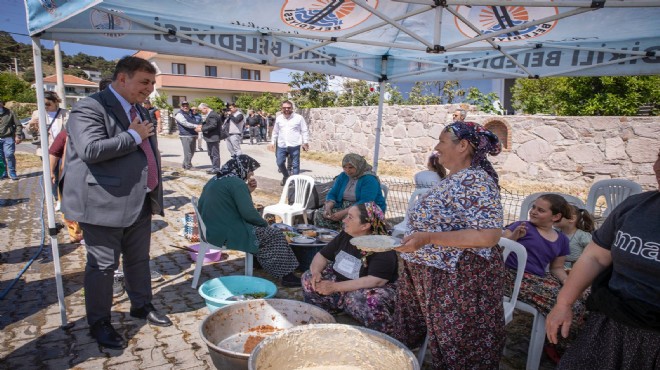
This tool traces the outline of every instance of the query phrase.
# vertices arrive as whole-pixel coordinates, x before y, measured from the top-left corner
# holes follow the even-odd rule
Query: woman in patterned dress
[[[497,369],[505,341],[503,304],[503,260],[497,244],[502,232],[502,211],[497,175],[486,156],[499,154],[501,147],[497,136],[480,125],[470,122],[454,122],[443,129],[435,149],[438,153],[438,160],[450,173],[417,202],[409,212],[407,230],[401,247],[394,249],[401,253],[403,265],[397,288],[394,337],[412,348],[419,346],[428,332],[434,369]]]
[[[394,251],[375,253],[361,251],[349,243],[352,238],[365,235],[386,235],[383,212],[374,202],[366,202],[349,208],[347,215],[343,220],[344,230],[319,252],[315,256],[308,271],[302,276],[303,294],[305,302],[311,303],[329,311],[342,310],[368,328],[390,334],[392,330],[392,319],[396,291],[394,283],[397,277],[397,257]]]
[[[257,161],[246,155],[234,155],[205,186],[199,200],[199,211],[205,223],[207,240],[213,245],[220,246],[226,245],[230,249],[243,251],[254,254],[261,266],[271,275],[281,280],[281,285],[289,287],[300,286],[300,279],[293,272],[298,265],[298,261],[281,231],[268,227],[268,223],[261,217],[253,204],[251,194],[257,188],[257,183],[253,176],[254,171],[261,166]]]

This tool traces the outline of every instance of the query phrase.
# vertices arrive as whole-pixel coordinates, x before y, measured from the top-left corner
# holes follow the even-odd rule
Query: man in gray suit
[[[195,130],[202,133],[204,139],[207,143],[208,154],[211,161],[212,168],[206,172],[209,174],[217,174],[220,170],[220,157],[219,144],[222,139],[221,134],[222,118],[212,109],[205,103],[200,103],[198,109],[207,117],[202,125],[198,126]]]
[[[151,304],[152,296],[149,263],[149,252],[152,214],[163,214],[163,195],[159,153],[153,123],[148,121],[149,114],[139,104],[147,98],[154,88],[156,70],[147,60],[134,57],[124,57],[117,63],[110,87],[78,102],[71,112],[67,127],[69,138],[67,145],[65,167],[62,177],[69,185],[63,187],[62,211],[71,219],[79,222],[86,240],[87,258],[84,281],[86,313],[91,335],[103,346],[113,348],[125,348],[125,341],[115,330],[110,322],[111,314],[113,275],[122,254],[126,289],[131,303],[130,315],[160,326],[169,326],[172,322]]]

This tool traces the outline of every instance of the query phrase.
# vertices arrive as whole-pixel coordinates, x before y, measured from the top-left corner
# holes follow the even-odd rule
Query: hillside
[[[13,58],[17,58],[19,75],[27,82],[34,82],[34,78],[32,46],[28,44],[18,42],[8,33],[4,31],[0,31],[0,69],[3,71],[14,71],[15,62]],[[83,78],[88,78],[81,69],[88,69],[100,71],[103,77],[111,75],[115,64],[113,61],[109,61],[102,57],[92,56],[83,53],[79,53],[75,55],[68,55],[62,52],[62,60],[64,68],[64,73],[74,75]],[[43,71],[45,75],[50,75],[55,73],[55,59],[53,50],[42,47]]]

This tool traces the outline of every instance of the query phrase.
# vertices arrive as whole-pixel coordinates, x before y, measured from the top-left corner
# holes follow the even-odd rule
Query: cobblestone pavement
[[[153,267],[163,274],[165,280],[153,284],[155,306],[169,315],[174,325],[165,328],[152,326],[129,316],[130,302],[125,294],[114,300],[112,319],[114,326],[129,342],[125,350],[114,350],[101,347],[89,336],[84,314],[83,274],[85,262],[85,246],[69,243],[66,231],[62,230],[58,237],[67,314],[69,326],[63,330],[57,300],[52,257],[49,244],[38,254],[42,237],[41,219],[42,207],[41,173],[39,167],[21,171],[20,181],[0,181],[0,289],[4,292],[28,261],[36,255],[36,259],[0,302],[0,369],[213,369],[212,363],[206,347],[199,334],[199,325],[208,313],[203,300],[191,286],[194,264],[186,252],[172,247],[190,244],[179,234],[181,227],[179,220],[187,212],[191,212],[190,197],[199,194],[208,176],[200,172],[194,176],[183,177],[170,168],[165,170],[164,182],[166,217],[154,217],[152,224],[152,243],[151,252]],[[509,325],[509,340],[501,368],[506,369],[524,369],[531,320],[531,316],[516,314],[513,323]],[[201,281],[223,275],[243,274],[244,256],[239,252],[230,251],[228,260],[203,266]],[[300,289],[279,287],[277,298],[301,299]],[[256,196],[255,202],[273,202],[273,194],[261,193]],[[270,278],[260,270],[255,270],[255,276]],[[553,368],[551,364],[544,360],[542,368]],[[348,322],[345,317],[339,316],[337,321]]]

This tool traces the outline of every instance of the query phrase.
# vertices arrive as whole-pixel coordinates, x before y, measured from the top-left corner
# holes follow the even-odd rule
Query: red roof
[[[81,85],[98,86],[98,83],[93,82],[71,75],[63,74],[64,84],[75,85]],[[56,84],[57,80],[56,75],[52,75],[44,78],[44,83],[51,83]]]

